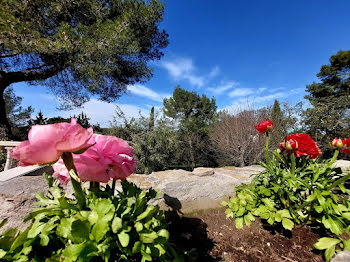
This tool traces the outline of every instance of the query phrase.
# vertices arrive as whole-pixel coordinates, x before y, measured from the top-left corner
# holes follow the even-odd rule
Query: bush
[[[320,161],[316,160],[318,147],[307,134],[295,134],[286,138],[285,142],[281,146],[282,150],[274,151],[271,159],[267,159],[266,163],[260,163],[266,170],[255,175],[251,184],[235,188],[236,196],[229,198],[228,202],[222,202],[227,207],[226,212],[227,217],[235,217],[236,228],[242,228],[244,223],[249,226],[258,216],[270,224],[281,223],[285,229],[290,230],[296,225],[302,226],[310,224],[316,227],[326,229],[334,238],[326,237],[321,239],[315,244],[315,248],[325,250],[325,257],[328,262],[333,255],[337,247],[344,249],[350,249],[350,241],[346,236],[350,230],[350,191],[347,187],[346,182],[350,177],[350,173],[344,172],[339,168],[332,167],[338,156],[339,150],[336,151],[332,159]]]
[[[21,233],[15,229],[9,229],[0,237],[0,257],[2,261],[48,261],[63,261],[102,261],[174,261],[181,261],[175,250],[168,241],[169,234],[163,213],[158,206],[149,205],[148,202],[156,196],[156,191],[151,189],[146,192],[126,181],[122,181],[122,190],[117,196],[113,196],[112,188],[107,185],[104,190],[95,193],[90,191],[86,195],[87,207],[82,210],[76,205],[76,201],[66,197],[61,187],[57,186],[51,187],[46,198],[41,193],[37,194],[39,208],[26,217],[25,221],[32,220],[31,225]]]

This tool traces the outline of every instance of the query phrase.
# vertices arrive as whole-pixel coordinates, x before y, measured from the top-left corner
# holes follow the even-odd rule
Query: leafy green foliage
[[[8,229],[0,238],[0,257],[2,261],[51,261],[182,261],[181,257],[176,252],[169,242],[169,234],[163,213],[156,206],[146,204],[158,194],[152,188],[146,192],[125,180],[122,184],[122,190],[115,198],[111,192],[111,188],[107,185],[104,191],[96,193],[89,192],[86,196],[86,208],[81,209],[76,205],[76,201],[66,198],[61,188],[56,186],[51,187],[47,197],[40,193],[37,194],[39,208],[27,216],[24,220],[32,220],[31,225],[21,233],[15,229]]]
[[[189,166],[193,168],[197,165],[207,165],[214,162],[207,142],[209,139],[208,135],[209,129],[216,119],[217,115],[216,110],[217,108],[215,98],[210,99],[203,95],[201,96],[194,92],[187,91],[177,86],[174,91],[172,97],[163,99],[165,115],[179,122],[178,136],[179,146],[178,157]]]
[[[255,174],[251,184],[241,186],[236,188],[236,196],[229,198],[228,202],[221,203],[228,207],[226,211],[227,217],[235,217],[236,228],[242,228],[244,223],[249,226],[255,217],[259,217],[272,225],[276,223],[281,223],[284,228],[291,231],[295,225],[301,225],[311,224],[316,227],[328,229],[336,238],[325,239],[321,239],[315,244],[315,248],[326,250],[325,255],[327,261],[333,256],[336,249],[336,245],[341,242],[346,240],[341,239],[341,235],[347,232],[350,227],[350,190],[345,186],[345,182],[350,178],[350,174],[342,171],[341,169],[332,167],[336,159],[339,152],[337,150],[332,159],[325,160],[320,163],[316,161],[305,157],[299,158],[295,158],[294,154],[288,155],[280,154],[277,149],[267,163],[260,163],[266,170],[256,175]],[[349,246],[347,242],[340,247]]]

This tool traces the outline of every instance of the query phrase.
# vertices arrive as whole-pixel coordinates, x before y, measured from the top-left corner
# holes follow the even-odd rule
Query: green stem
[[[265,150],[266,158],[266,165],[269,166],[269,158],[268,154],[269,142],[269,134],[267,131],[266,136],[266,146]]]
[[[92,192],[97,193],[100,191],[100,186],[99,182],[90,182],[90,186],[89,190]]]
[[[115,194],[115,189],[116,183],[116,179],[113,179],[112,186],[112,191],[113,197]]]
[[[79,177],[78,177],[76,169],[74,163],[72,153],[68,152],[64,152],[62,155],[62,159],[65,165],[69,172],[71,179],[72,184],[76,198],[77,198],[78,204],[82,209],[85,208],[86,204],[85,194],[82,189]]]
[[[295,176],[295,172],[296,164],[294,152],[292,152],[291,155],[291,172],[293,176]]]

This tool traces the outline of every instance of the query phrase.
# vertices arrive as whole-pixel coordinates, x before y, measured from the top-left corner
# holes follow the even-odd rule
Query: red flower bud
[[[286,143],[285,142],[286,146],[285,145],[286,149],[291,151],[294,150],[298,149],[298,145],[297,141],[292,140],[291,138],[290,141],[289,139]]]
[[[264,121],[257,125],[255,127],[256,130],[261,133],[265,133],[271,130],[272,130],[273,126],[273,124],[271,120],[268,120]]]
[[[345,140],[340,139],[336,138],[335,137],[332,141],[332,144],[333,148],[337,148],[338,149],[342,148],[345,144]]]

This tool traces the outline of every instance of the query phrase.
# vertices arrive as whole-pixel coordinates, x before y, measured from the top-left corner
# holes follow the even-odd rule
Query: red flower
[[[293,151],[296,157],[300,157],[304,155],[308,156],[312,159],[316,158],[322,153],[318,147],[315,142],[309,135],[301,133],[296,133],[286,137],[285,142],[280,144],[280,148],[283,150],[287,149],[287,152],[291,152],[288,149],[289,146]],[[288,148],[287,146],[288,143]]]
[[[347,154],[350,154],[350,136],[347,140],[343,140],[343,146],[347,147],[345,148],[341,149],[341,151]]]
[[[261,133],[265,133],[269,131],[273,128],[273,124],[271,120],[267,120],[265,121],[264,121],[257,125],[255,127],[256,130]]]

